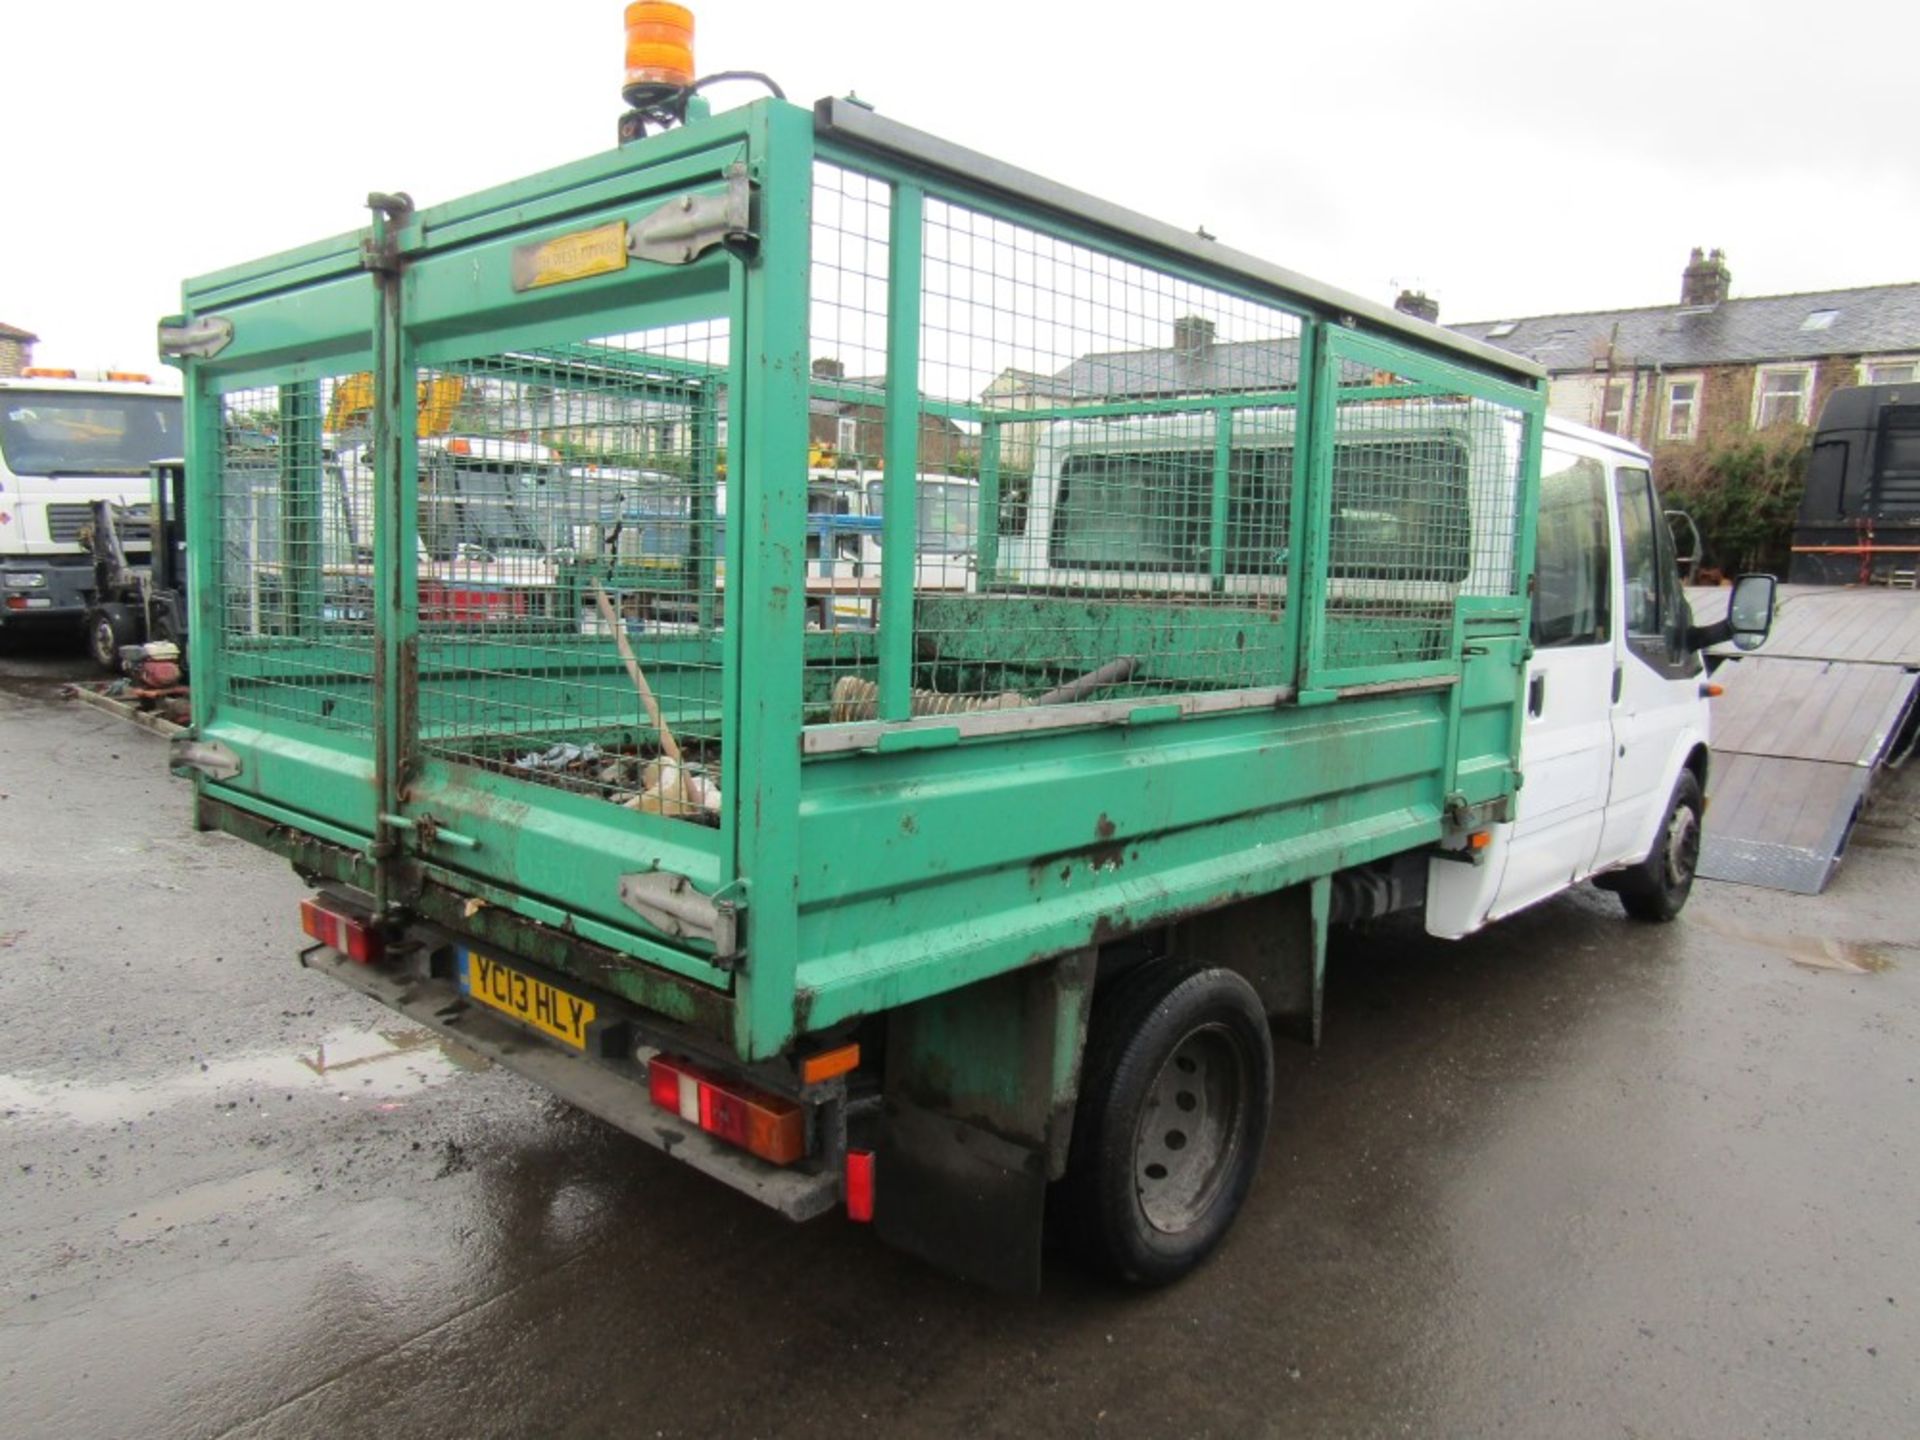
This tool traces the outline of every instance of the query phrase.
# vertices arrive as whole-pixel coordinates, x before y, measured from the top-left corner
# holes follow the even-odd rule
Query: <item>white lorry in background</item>
[[[110,371],[97,378],[81,378],[75,371],[32,368],[17,377],[0,377],[0,633],[28,626],[64,625],[79,631],[94,581],[93,561],[86,544],[94,501],[108,501],[128,512],[121,533],[131,551],[144,552],[152,498],[151,464],[184,454],[182,399],[143,375]]]
[[[978,481],[970,478],[924,473],[916,478],[916,591],[967,591],[975,588],[980,505]],[[883,517],[885,480],[875,475],[864,480],[866,515]]]

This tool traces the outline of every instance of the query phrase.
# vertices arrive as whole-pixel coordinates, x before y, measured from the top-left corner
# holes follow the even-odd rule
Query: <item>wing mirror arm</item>
[[[1685,633],[1684,645],[1687,652],[1696,653],[1731,640],[1734,635],[1731,619],[1723,619],[1710,625],[1689,627]]]

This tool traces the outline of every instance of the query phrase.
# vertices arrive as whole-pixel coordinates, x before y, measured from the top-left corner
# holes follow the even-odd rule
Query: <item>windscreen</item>
[[[1468,573],[1468,455],[1456,439],[1438,438],[1340,442],[1335,445],[1329,573],[1337,577],[1420,578],[1456,584]],[[1053,562],[1063,568],[1204,571],[1208,562],[1214,459],[1211,449],[1094,452],[1069,456],[1061,466],[1052,542]],[[1230,451],[1226,480],[1226,574],[1265,575],[1285,567],[1292,447],[1264,446]]]
[[[922,554],[960,554],[971,551],[977,543],[979,508],[979,489],[975,482],[964,480],[944,480],[922,476],[916,480],[917,527],[916,548]],[[884,514],[884,481],[874,480],[867,484],[868,513],[876,517]]]
[[[180,457],[184,452],[182,401],[172,396],[7,389],[0,392],[0,450],[10,471],[17,475],[142,475],[155,460]]]
[[[437,456],[422,462],[420,488],[420,532],[428,552],[437,558],[476,557],[505,552],[550,553],[572,547],[576,526],[594,518],[583,511],[575,485],[555,466]]]

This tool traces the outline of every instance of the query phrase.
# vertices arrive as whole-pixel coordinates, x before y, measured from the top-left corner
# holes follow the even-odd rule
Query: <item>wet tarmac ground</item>
[[[0,658],[0,1433],[9,1436],[845,1436],[854,1435],[1885,1437],[1920,1433],[1920,785],[1903,776],[1870,815],[1829,894],[1808,899],[1704,882],[1674,927],[1634,926],[1599,892],[1570,895],[1459,945],[1396,927],[1343,941],[1332,962],[1323,1048],[1282,1052],[1280,1107],[1259,1187],[1220,1257],[1186,1284],[1151,1295],[1116,1293],[1055,1265],[1041,1297],[1011,1300],[946,1281],[835,1217],[798,1228],[296,966],[298,881],[280,860],[187,826],[187,787],[166,777],[160,739],[53,696],[83,666],[48,652]]]

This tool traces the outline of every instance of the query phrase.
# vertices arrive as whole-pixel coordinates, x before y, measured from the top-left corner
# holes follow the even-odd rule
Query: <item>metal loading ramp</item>
[[[1920,678],[1920,597],[1911,592],[1784,586],[1776,629],[1763,654],[1726,653],[1713,679],[1725,689],[1712,705],[1714,761],[1698,873],[1705,877],[1807,894],[1819,894],[1830,881],[1874,784],[1913,717]],[[1709,621],[1724,611],[1726,591],[1692,593],[1696,618]]]

